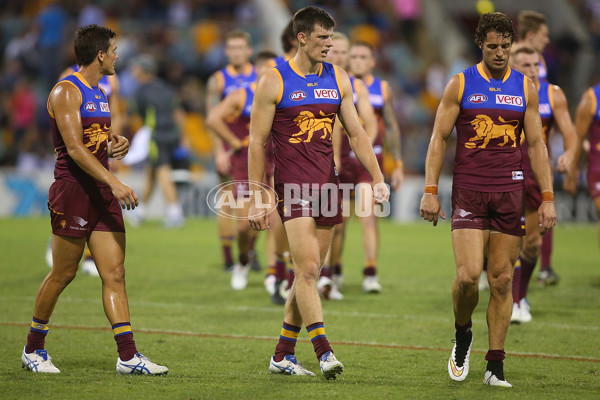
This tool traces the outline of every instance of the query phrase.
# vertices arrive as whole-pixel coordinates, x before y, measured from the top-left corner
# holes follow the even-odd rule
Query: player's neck
[[[508,69],[508,65],[507,65],[501,70],[493,70],[489,68],[485,61],[481,62],[483,69],[488,78],[496,79],[494,80],[500,80],[504,79]]]
[[[294,56],[293,60],[295,64],[298,69],[303,75],[315,74],[319,73],[322,63],[323,62],[311,60],[304,52],[298,50],[298,53]]]
[[[230,64],[233,69],[234,69],[237,74],[246,72],[247,69],[250,63],[248,62],[247,62],[242,64],[235,66],[237,65]]]
[[[98,86],[99,81],[102,79],[103,75],[100,71],[97,65],[91,64],[91,65],[83,67],[82,66],[77,73],[81,74],[90,86]]]

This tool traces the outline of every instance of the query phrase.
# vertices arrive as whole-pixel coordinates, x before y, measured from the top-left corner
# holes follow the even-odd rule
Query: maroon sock
[[[471,333],[472,323],[471,319],[467,324],[463,325],[459,325],[455,320],[455,326],[456,332],[462,335],[466,335]]]
[[[342,273],[342,263],[338,263],[332,267],[332,274],[339,275],[343,274]]]
[[[521,277],[519,299],[520,300],[527,297],[527,293],[530,280],[536,264],[537,262],[537,258],[531,259],[527,256],[521,253],[520,257],[521,263]]]
[[[277,280],[282,280],[286,279],[287,275],[287,272],[286,263],[284,260],[277,258],[275,265],[275,270],[274,274]]]
[[[124,322],[120,323],[115,323],[112,327],[114,334],[114,338],[117,344],[117,348],[121,361],[127,361],[133,358],[138,351],[137,350],[131,329],[130,322]]]
[[[239,257],[238,257],[240,265],[246,265],[249,263],[250,259],[250,257],[248,253],[243,253],[245,254],[239,254]]]
[[[323,266],[320,272],[320,277],[326,277],[331,278],[331,271],[329,266]]]
[[[548,269],[551,265],[551,256],[553,248],[553,230],[549,230],[549,231],[545,233],[542,237],[541,258],[541,271]]]
[[[505,353],[504,349],[500,349],[502,350],[488,350],[487,355],[486,353],[485,359],[488,361],[498,361],[502,362],[505,358]]]
[[[324,326],[323,322],[317,322],[307,326],[306,328],[314,348],[318,360],[320,360],[322,355],[332,350],[326,337]]]
[[[231,265],[234,263],[233,258],[231,242],[232,243],[234,239],[234,237],[230,236],[228,237],[221,237],[222,247],[224,257],[225,261],[226,264]]]
[[[295,277],[294,269],[288,269],[288,285],[287,289],[291,289],[292,286],[294,281]]]
[[[281,361],[287,355],[294,355],[297,338],[302,327],[298,327],[284,322],[281,330],[280,337],[275,350],[274,360],[277,362]]]
[[[518,303],[520,299],[521,276],[522,270],[521,263],[521,259],[520,256],[517,260],[513,273],[512,290],[513,303]]]
[[[32,322],[29,333],[27,339],[27,343],[25,349],[25,353],[32,353],[36,350],[43,350],[45,347],[45,338],[49,330],[47,326],[49,320],[42,320],[33,316]]]
[[[365,266],[365,267],[363,270],[363,275],[366,276],[376,276],[376,267],[374,266]]]

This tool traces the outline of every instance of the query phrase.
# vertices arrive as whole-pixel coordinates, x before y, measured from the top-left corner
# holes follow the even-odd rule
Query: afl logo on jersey
[[[94,112],[98,109],[97,108],[96,104],[92,102],[89,102],[85,104],[84,109],[89,112]]]
[[[478,104],[487,102],[488,98],[486,95],[482,94],[472,94],[468,99],[469,102],[474,104]]]
[[[300,101],[306,99],[307,95],[307,93],[303,91],[299,90],[290,94],[289,98],[293,101]]]

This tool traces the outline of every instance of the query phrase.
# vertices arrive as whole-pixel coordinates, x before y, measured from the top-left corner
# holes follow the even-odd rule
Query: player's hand
[[[248,219],[251,227],[257,231],[261,231],[270,228],[270,218],[268,218],[267,211],[265,208],[261,208],[257,207],[254,201],[250,206],[248,213]]]
[[[399,190],[403,182],[404,178],[403,168],[401,166],[397,166],[392,172],[391,177],[391,182],[390,180],[392,190],[395,192]]]
[[[573,161],[573,157],[570,153],[566,152],[565,152],[558,158],[556,171],[560,173],[568,173],[572,166]]]
[[[390,190],[389,189],[388,185],[383,182],[373,183],[373,198],[375,203],[378,204],[382,204],[385,202],[389,201]]]
[[[230,155],[225,151],[218,151],[215,155],[215,163],[216,171],[221,175],[229,175],[231,168]]]
[[[114,159],[120,160],[124,158],[128,152],[129,148],[129,143],[128,139],[120,135],[112,134],[112,139],[109,146],[109,157],[116,158]]]
[[[115,179],[115,183],[111,185],[112,193],[119,202],[122,208],[125,209],[132,210],[139,205],[137,194],[135,192],[131,187],[121,182],[117,179]]]
[[[441,207],[441,205],[437,195],[428,194],[424,194],[422,197],[420,207],[420,214],[426,221],[433,222],[433,226],[436,226],[438,221],[438,214],[442,219],[446,219],[445,215]]]
[[[543,201],[538,210],[538,220],[541,234],[543,234],[554,227],[556,223],[556,212],[555,207],[553,201]]]

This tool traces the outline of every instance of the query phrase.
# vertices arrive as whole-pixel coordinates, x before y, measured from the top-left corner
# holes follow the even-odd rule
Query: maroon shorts
[[[331,226],[339,224],[343,222],[341,199],[338,192],[338,184],[331,183],[320,189],[302,188],[297,185],[289,185],[290,190],[285,191],[282,184],[276,184],[275,188],[278,198],[278,205],[277,210],[283,222],[300,217],[310,217],[314,218],[317,225],[326,226]]]
[[[528,174],[527,170],[524,174],[525,176],[524,184],[525,190],[525,208],[537,211],[540,206],[542,202],[541,193],[538,183],[533,174],[530,170]]]
[[[591,198],[594,199],[600,197],[600,171],[592,171],[588,170],[588,185]]]
[[[52,232],[57,235],[75,237],[87,237],[94,231],[125,232],[125,228],[120,205],[109,187],[84,187],[77,183],[59,179],[50,186],[48,198],[48,207],[50,211]]]
[[[523,189],[507,192],[480,192],[457,188],[453,188],[452,193],[452,230],[457,229],[471,229],[488,230],[492,229],[503,233],[515,236],[525,236],[524,193]]]

